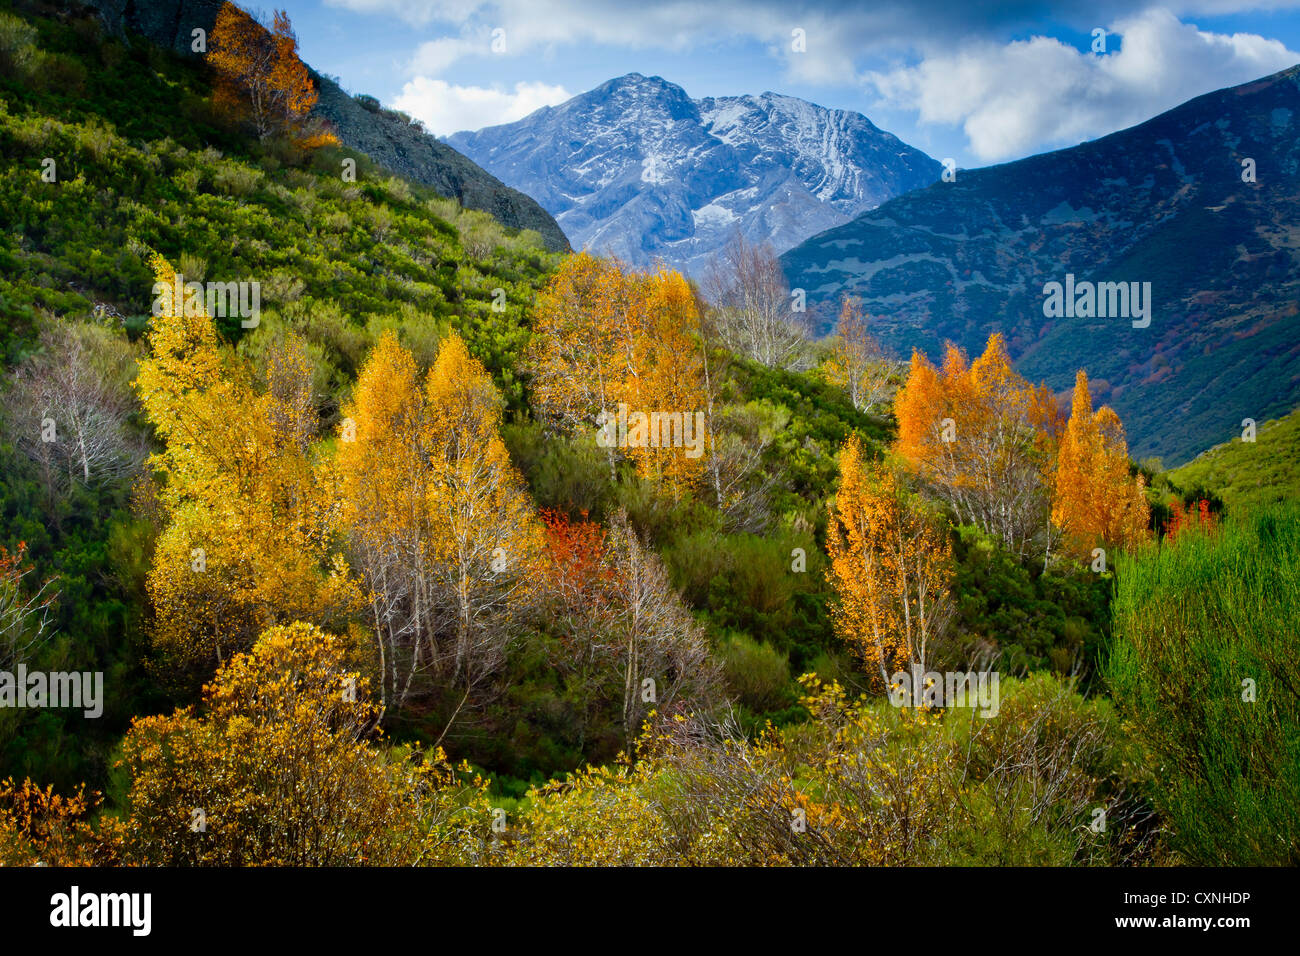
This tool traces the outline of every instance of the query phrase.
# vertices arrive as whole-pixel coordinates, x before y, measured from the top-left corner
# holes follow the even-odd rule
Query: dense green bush
[[[1113,574],[1093,572],[1089,567],[1058,559],[1044,569],[1041,560],[1027,566],[989,537],[973,526],[960,526],[954,538],[954,595],[957,606],[954,640],[942,665],[960,667],[997,655],[997,667],[1005,673],[1021,673],[1041,669],[1091,676],[1109,626]]]
[[[1150,755],[1154,773],[1152,800],[1170,822],[1174,845],[1190,862],[1205,865],[1300,864],[1300,643],[1300,506],[1293,502],[1230,519],[1212,533],[1185,533],[1175,542],[1120,560],[1115,608],[1115,641],[1104,670],[1112,695]]]
[[[795,694],[787,656],[769,645],[756,641],[741,632],[727,637],[718,644],[717,653],[723,665],[726,683],[735,700],[752,711],[760,713],[771,712],[794,702]]]

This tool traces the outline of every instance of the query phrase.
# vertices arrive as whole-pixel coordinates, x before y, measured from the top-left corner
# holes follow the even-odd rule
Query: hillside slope
[[[410,336],[437,337],[439,326],[458,327],[516,404],[523,398],[514,368],[527,333],[524,312],[556,260],[533,232],[511,233],[482,211],[464,209],[432,190],[393,176],[358,153],[357,182],[345,183],[337,174],[343,151],[331,148],[299,158],[222,126],[211,108],[208,72],[160,50],[96,34],[89,18],[67,25],[34,17],[25,68],[0,69],[0,159],[11,172],[0,187],[0,343],[15,362],[44,316],[75,319],[95,315],[137,332],[151,308],[150,249],[164,255],[192,280],[260,282],[263,317],[260,333],[280,323],[300,328],[318,347],[331,376],[351,376],[367,342],[386,326]],[[43,179],[45,158],[55,161],[56,179]]]
[[[489,369],[515,414],[527,405],[520,367],[533,298],[558,261],[534,232],[508,230],[488,216],[388,173],[357,152],[357,182],[345,183],[337,173],[344,150],[329,147],[305,158],[279,142],[260,143],[224,125],[211,106],[207,71],[155,46],[105,35],[93,19],[14,15],[0,2],[0,168],[0,362],[0,563],[21,554],[34,582],[49,581],[58,596],[51,615],[47,664],[107,674],[103,719],[84,722],[71,712],[0,711],[0,777],[33,775],[65,788],[88,779],[103,787],[115,748],[133,715],[160,712],[167,704],[147,668],[149,607],[143,587],[156,533],[149,508],[135,498],[138,456],[156,447],[131,386],[154,299],[150,252],[160,252],[189,281],[259,283],[261,316],[249,330],[233,315],[217,320],[233,347],[230,368],[265,377],[269,355],[291,335],[301,339],[312,370],[312,399],[324,434],[332,434],[359,367],[382,334],[392,332],[422,366],[431,363],[441,341],[454,328]],[[32,451],[51,394],[57,402],[88,401],[96,415],[121,414],[120,428],[97,424],[129,464],[66,483]],[[45,376],[41,404],[24,400],[31,377]],[[49,386],[49,366],[61,363],[68,375]]]
[[[312,71],[320,94],[314,113],[330,121],[343,144],[365,153],[382,167],[412,181],[432,187],[443,196],[456,199],[467,207],[486,211],[508,228],[537,230],[552,251],[569,251],[568,240],[553,218],[532,198],[508,187],[455,150],[406,121],[397,113],[367,109],[338,86],[332,79]],[[190,55],[192,29],[211,30],[223,0],[83,0],[65,5],[72,8],[83,6],[97,10],[106,26],[119,37],[135,32],[180,55]]]
[[[1300,408],[1283,417],[1257,425],[1256,442],[1244,442],[1239,435],[1228,442],[1208,450],[1168,475],[1175,484],[1184,489],[1204,488],[1218,493],[1229,510],[1254,509],[1276,502],[1300,500]]]
[[[449,142],[511,185],[532,195],[558,220],[575,245],[645,266],[660,258],[690,274],[701,275],[708,260],[737,230],[752,242],[770,241],[779,252],[908,190],[937,180],[940,164],[851,111],[827,109],[796,98],[771,94],[692,100],[682,88],[663,79],[634,73],[609,81],[558,106],[544,108],[517,122],[451,136]]]
[[[1181,462],[1232,433],[1243,418],[1263,419],[1287,412],[1300,400],[1300,231],[1300,188],[1300,67],[1252,83],[1199,97],[1146,123],[1076,147],[989,168],[958,172],[957,180],[907,194],[805,243],[782,257],[792,286],[806,288],[811,299],[837,299],[843,292],[861,296],[883,339],[905,354],[914,346],[934,354],[948,338],[972,350],[994,329],[1003,329],[1022,373],[1065,391],[1078,368],[1087,367],[1096,400],[1112,405],[1130,425],[1129,442],[1136,456],[1162,456],[1168,465]],[[1149,328],[1134,328],[1126,318],[1045,318],[1043,284],[1065,281],[1067,273],[1082,281],[1150,282],[1153,307]],[[1254,160],[1258,182],[1242,182],[1245,159]]]

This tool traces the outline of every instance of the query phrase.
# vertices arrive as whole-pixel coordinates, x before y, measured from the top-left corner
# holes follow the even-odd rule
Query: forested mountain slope
[[[791,286],[805,288],[813,300],[859,295],[883,339],[906,355],[914,346],[934,354],[948,338],[971,350],[993,330],[1003,330],[1021,371],[1062,392],[1079,368],[1087,368],[1098,396],[1122,415],[1137,457],[1158,456],[1175,465],[1233,434],[1244,417],[1262,421],[1290,410],[1300,398],[1300,252],[1295,225],[1300,219],[1300,67],[1249,83],[1202,96],[1139,125],[1074,147],[988,168],[959,171],[955,179],[907,194],[802,244],[782,257]],[[1150,326],[1135,329],[1129,317],[1045,317],[1044,284],[1065,281],[1068,273],[1080,282],[1150,283]]]
[[[508,187],[460,153],[425,132],[406,115],[381,109],[373,98],[349,96],[332,78],[312,71],[320,94],[314,113],[331,123],[342,143],[370,156],[378,165],[413,182],[431,186],[442,196],[455,199],[468,208],[486,211],[508,228],[537,230],[552,251],[566,251],[570,245],[554,219],[530,197]],[[135,33],[181,56],[192,56],[193,29],[211,30],[223,0],[70,0],[59,5],[70,10],[84,8],[97,10],[107,28],[121,38]]]

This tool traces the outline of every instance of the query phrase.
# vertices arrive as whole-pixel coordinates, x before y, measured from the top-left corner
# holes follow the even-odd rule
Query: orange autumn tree
[[[1070,417],[1060,443],[1056,467],[1053,506],[1053,521],[1064,533],[1067,547],[1074,552],[1086,552],[1096,546],[1131,546],[1148,538],[1149,507],[1145,493],[1145,481],[1141,474],[1131,476],[1123,426],[1115,412],[1105,405],[1094,413],[1086,373],[1081,369],[1077,375]]]
[[[894,402],[899,431],[894,451],[953,509],[959,520],[979,527],[1002,542],[1007,549],[1023,558],[1038,542],[1045,550],[1049,533],[1049,489],[1047,477],[1055,457],[1055,436],[1061,425],[1051,392],[1043,385],[1035,387],[1014,371],[1001,333],[992,334],[983,353],[972,365],[955,345],[948,343],[942,367],[937,370],[921,352],[914,352],[906,382]]]
[[[883,685],[889,686],[891,674],[914,666],[925,672],[937,644],[942,641],[954,612],[950,592],[953,569],[951,551],[943,526],[926,513],[920,501],[907,493],[893,469],[864,462],[860,440],[851,434],[840,454],[840,487],[830,508],[828,577],[837,595],[831,618],[836,634],[859,654],[869,672],[880,674]]]
[[[571,429],[609,424],[603,440],[613,478],[618,457],[632,457],[641,475],[662,480],[677,495],[703,477],[708,436],[694,426],[708,405],[700,346],[700,318],[694,294],[682,275],[666,269],[649,275],[629,269],[616,260],[596,257],[584,252],[568,257],[538,299],[527,363],[532,373],[535,401],[539,415],[553,426]],[[623,444],[615,433],[621,405],[627,417],[627,441]],[[685,430],[689,424],[691,431],[691,448],[687,444]]]
[[[298,42],[286,11],[275,11],[270,29],[233,4],[226,1],[219,10],[210,40],[207,60],[215,69],[219,78],[216,91],[216,102],[237,115],[246,114],[261,140],[266,140],[275,132],[285,130],[294,135],[300,145],[308,148],[337,144],[337,138],[320,128],[310,126],[306,119],[319,96],[306,66],[297,55]]]

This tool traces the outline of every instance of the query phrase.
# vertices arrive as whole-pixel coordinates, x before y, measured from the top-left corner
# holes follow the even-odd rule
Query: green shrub
[[[788,657],[769,645],[756,641],[744,634],[735,633],[720,642],[716,650],[723,667],[726,686],[737,701],[753,711],[760,713],[773,710],[793,702],[795,688],[791,680]]]
[[[825,645],[830,630],[826,615],[827,590],[824,555],[810,535],[785,532],[766,537],[749,534],[719,535],[712,527],[678,537],[663,553],[675,586],[681,590],[688,604],[704,613],[721,630],[740,631],[789,655],[798,670],[806,670]],[[796,570],[795,548],[803,549],[804,571]]]
[[[527,477],[534,500],[540,508],[562,512],[575,519],[585,514],[593,520],[602,520],[609,511],[614,489],[610,479],[606,453],[596,445],[594,438],[570,437],[546,434],[540,424],[507,424],[501,433],[513,460]]]
[[[237,197],[247,197],[256,190],[264,178],[264,174],[259,170],[235,162],[223,162],[217,168],[212,177],[214,187],[226,195]]]
[[[28,75],[35,63],[38,55],[35,45],[37,35],[36,30],[24,21],[9,14],[0,12],[0,75],[16,78]]]
[[[35,61],[29,69],[31,79],[43,89],[64,94],[78,95],[84,92],[88,75],[86,69],[79,60],[66,55],[41,52],[36,55]]]
[[[1119,559],[1115,614],[1115,641],[1104,671],[1115,701],[1150,752],[1156,780],[1151,799],[1171,823],[1174,845],[1190,862],[1205,865],[1295,865],[1300,862],[1300,607],[1300,505],[1290,502],[1229,520],[1211,534],[1187,533],[1171,544]]]

